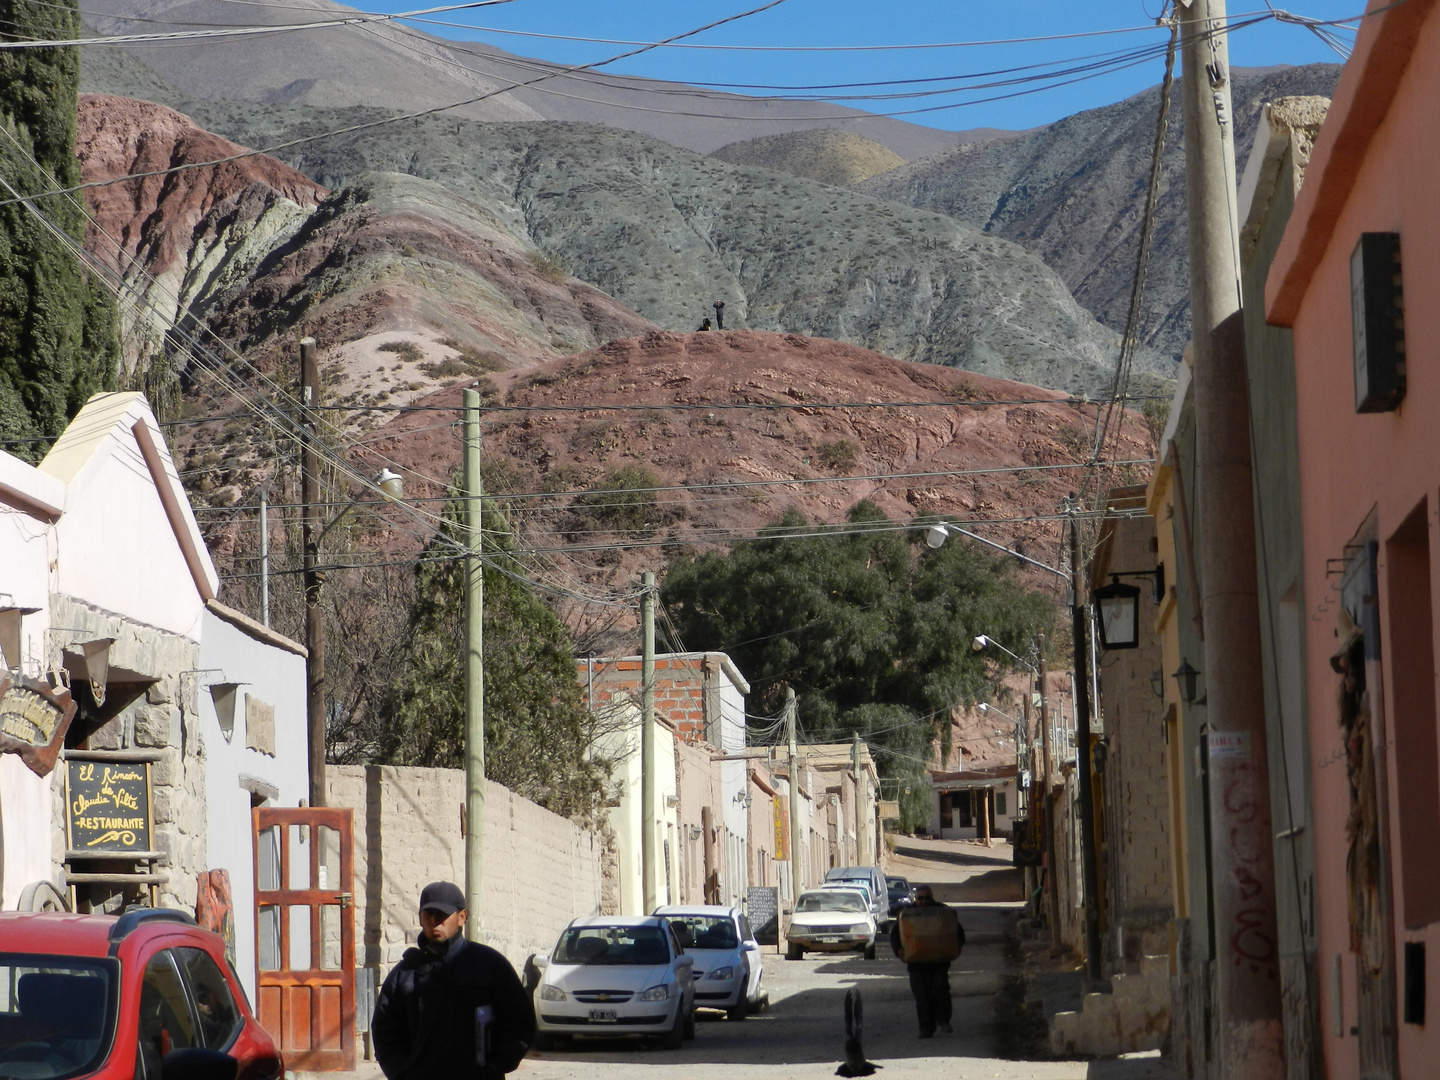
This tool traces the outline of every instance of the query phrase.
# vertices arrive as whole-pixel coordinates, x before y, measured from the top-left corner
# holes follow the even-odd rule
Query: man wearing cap
[[[421,932],[416,947],[408,950],[387,977],[379,994],[371,1026],[376,1057],[387,1080],[496,1080],[517,1068],[534,1040],[535,1022],[531,999],[509,961],[499,951],[465,939],[463,931],[467,916],[465,894],[453,883],[438,882],[425,886],[419,899]]]

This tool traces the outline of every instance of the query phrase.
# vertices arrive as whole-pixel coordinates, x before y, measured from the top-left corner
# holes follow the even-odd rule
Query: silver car
[[[696,1008],[722,1009],[730,1020],[742,1020],[751,1013],[760,1011],[766,1001],[761,950],[751,930],[748,918],[739,908],[716,905],[670,905],[656,908],[654,914],[665,918],[675,929],[687,954],[694,958],[693,980]]]
[[[537,1049],[554,1049],[576,1035],[614,1036],[623,1035],[658,1036],[666,1049],[679,1049],[683,1040],[695,1037],[693,958],[687,954],[669,923],[657,917],[584,917],[570,922],[549,956],[535,959],[543,974],[534,996],[537,1022]]]
[[[823,887],[801,893],[796,903],[787,932],[787,959],[800,961],[806,951],[836,952],[861,951],[866,959],[876,959],[877,924],[864,890],[841,887]]]

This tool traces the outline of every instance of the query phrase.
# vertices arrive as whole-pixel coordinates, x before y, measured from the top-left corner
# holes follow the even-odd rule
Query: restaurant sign
[[[151,850],[149,766],[146,762],[67,759],[67,820],[71,850],[91,852],[97,854],[142,852]]]
[[[52,771],[76,708],[68,689],[56,689],[43,682],[20,677],[16,678],[0,678],[0,753],[16,753],[36,775],[44,777]]]

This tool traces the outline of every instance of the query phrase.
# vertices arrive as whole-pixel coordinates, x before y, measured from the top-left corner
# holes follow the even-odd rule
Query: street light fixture
[[[996,640],[985,634],[981,634],[972,639],[972,650],[979,652],[992,645],[1010,656],[1033,673],[1036,669],[1033,663],[1015,653]]]
[[[998,550],[1017,559],[1046,571],[1069,581],[1068,574],[1005,546],[961,527],[942,521],[929,526],[926,531],[926,544],[932,549],[940,549],[950,535],[961,535]]]

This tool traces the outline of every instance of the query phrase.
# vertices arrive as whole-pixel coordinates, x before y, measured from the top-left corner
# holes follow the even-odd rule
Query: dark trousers
[[[937,1024],[949,1024],[952,1016],[952,1005],[948,976],[949,964],[945,963],[907,964],[911,990],[915,1000],[919,1029],[922,1034],[929,1035],[935,1032]]]

